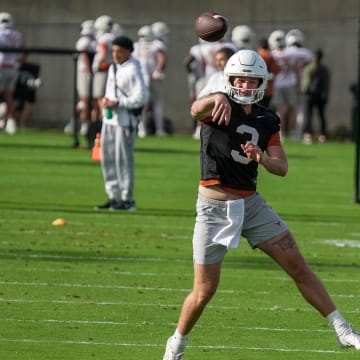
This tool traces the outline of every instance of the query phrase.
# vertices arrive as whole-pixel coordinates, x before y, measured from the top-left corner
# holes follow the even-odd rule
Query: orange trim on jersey
[[[98,49],[100,49],[104,51],[105,52],[107,52],[108,46],[106,42],[103,42],[98,44]]]
[[[200,121],[198,122],[205,123],[210,123],[212,120],[212,116],[209,116],[205,118],[197,121]]]
[[[99,66],[99,70],[102,71],[107,71],[109,69],[110,65],[111,64],[105,63],[100,63]]]
[[[282,146],[281,144],[280,133],[278,132],[274,134],[273,134],[269,140],[267,144],[267,147],[274,146]]]
[[[241,190],[228,187],[221,185],[221,181],[218,179],[210,179],[206,180],[200,180],[199,184],[203,186],[220,185],[221,188],[227,192],[232,193],[238,195],[242,197],[246,197],[251,195],[255,193],[257,191],[253,190]]]
[[[221,186],[225,191],[238,195],[243,196],[241,197],[246,197],[251,195],[255,193],[257,191],[253,190],[242,190],[234,189],[229,187]]]
[[[200,180],[200,185],[205,186],[217,185],[221,185],[221,181],[218,179],[210,179],[206,180]]]

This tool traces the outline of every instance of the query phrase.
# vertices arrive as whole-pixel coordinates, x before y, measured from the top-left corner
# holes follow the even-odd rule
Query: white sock
[[[346,320],[343,317],[339,312],[340,311],[336,310],[334,311],[328,315],[326,317],[329,322],[329,323],[335,330],[336,331],[341,325],[346,324],[347,324]]]
[[[171,346],[174,352],[177,353],[183,352],[185,348],[187,341],[188,337],[186,334],[185,336],[183,335],[176,329],[174,334],[172,338]]]

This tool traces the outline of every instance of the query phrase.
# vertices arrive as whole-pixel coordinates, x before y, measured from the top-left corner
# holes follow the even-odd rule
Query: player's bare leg
[[[204,265],[194,264],[194,281],[193,288],[184,301],[179,319],[177,328],[173,336],[169,338],[166,349],[166,352],[163,359],[166,360],[177,359],[181,359],[183,352],[184,352],[187,340],[187,336],[200,317],[206,306],[216,292],[220,278],[221,262],[216,264]]]
[[[320,280],[309,267],[300,252],[295,241],[289,232],[285,232],[260,245],[259,248],[271,257],[291,276],[299,290],[305,299],[326,318],[333,327],[337,336],[340,345],[346,347],[354,347],[360,351],[360,335],[355,332],[337,310],[329,294]]]

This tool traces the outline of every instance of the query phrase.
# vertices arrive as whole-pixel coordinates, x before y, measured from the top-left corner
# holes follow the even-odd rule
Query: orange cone
[[[100,133],[97,133],[93,148],[92,149],[92,160],[97,161],[101,161],[101,143],[100,139],[101,135]]]

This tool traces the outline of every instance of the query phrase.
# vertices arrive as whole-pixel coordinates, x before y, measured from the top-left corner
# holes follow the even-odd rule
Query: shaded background
[[[332,86],[328,111],[329,131],[345,128],[351,129],[351,111],[353,96],[348,87],[358,79],[358,51],[360,2],[356,0],[227,0],[218,1],[160,0],[155,1],[125,0],[105,0],[101,2],[94,0],[1,0],[0,11],[8,11],[14,18],[16,29],[22,32],[26,45],[30,47],[51,47],[73,49],[79,34],[80,23],[86,19],[94,19],[101,15],[109,15],[124,28],[126,34],[136,40],[136,33],[140,26],[158,21],[165,21],[169,26],[171,31],[168,44],[169,60],[166,82],[166,115],[173,123],[176,133],[191,133],[193,124],[190,117],[186,76],[183,61],[191,46],[198,41],[193,29],[194,20],[201,13],[208,10],[218,12],[229,18],[230,32],[233,26],[247,24],[254,29],[258,38],[269,35],[271,31],[278,29],[287,31],[293,28],[300,28],[305,33],[305,46],[313,50],[320,46],[325,52],[324,62],[329,66],[332,74]],[[47,55],[31,54],[28,60],[41,63],[41,74],[44,84],[38,91],[38,99],[34,109],[30,126],[62,128],[69,120],[73,113],[74,62],[73,57],[68,55]]]

